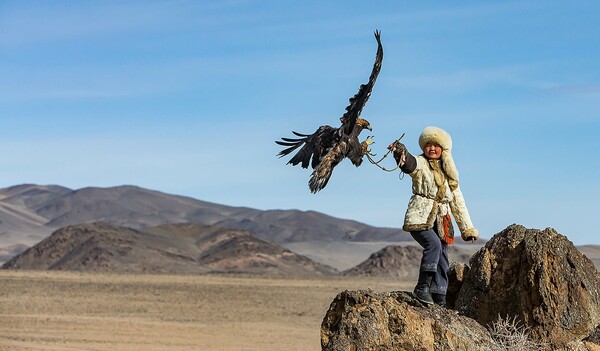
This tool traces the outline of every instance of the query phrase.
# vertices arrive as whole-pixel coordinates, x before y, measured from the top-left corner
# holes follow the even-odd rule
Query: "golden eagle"
[[[368,151],[368,147],[372,142],[372,138],[368,137],[364,142],[359,142],[358,137],[363,129],[372,130],[369,122],[359,117],[370,96],[373,87],[380,71],[383,58],[383,50],[380,38],[380,31],[374,32],[378,45],[375,62],[368,83],[361,85],[358,92],[351,98],[344,114],[340,119],[341,125],[338,129],[328,125],[320,126],[314,134],[303,134],[293,131],[292,133],[300,138],[284,138],[276,143],[287,148],[278,153],[279,158],[285,156],[302,146],[287,164],[295,165],[301,164],[301,168],[308,168],[309,163],[313,169],[308,186],[313,194],[326,186],[332,174],[333,168],[347,156],[356,167],[361,165],[363,156]]]

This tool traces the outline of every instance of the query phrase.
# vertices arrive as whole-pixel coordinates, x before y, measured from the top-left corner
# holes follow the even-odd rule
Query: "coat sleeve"
[[[457,187],[452,191],[453,197],[450,206],[452,213],[455,218],[460,231],[462,239],[466,241],[471,237],[477,239],[479,235],[478,230],[474,228],[462,193],[459,187]]]
[[[415,157],[407,151],[406,152],[406,159],[404,163],[405,164],[400,165],[400,168],[403,172],[407,174],[412,174],[410,173],[414,172],[417,167],[417,161]]]

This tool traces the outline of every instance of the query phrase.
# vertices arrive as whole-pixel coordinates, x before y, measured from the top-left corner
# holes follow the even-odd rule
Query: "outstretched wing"
[[[373,87],[375,83],[381,68],[383,57],[383,49],[380,36],[382,32],[376,30],[374,34],[378,44],[375,61],[368,83],[360,86],[359,90],[353,97],[349,99],[349,104],[346,108],[346,112],[340,119],[342,125],[339,130],[345,135],[349,135],[352,131],[356,122],[369,98]]]
[[[320,163],[322,158],[336,142],[337,136],[337,128],[326,125],[318,128],[316,132],[310,135],[300,133],[293,131],[293,134],[300,138],[281,138],[283,141],[276,141],[276,143],[287,148],[278,153],[279,158],[285,156],[300,148],[300,149],[287,164],[297,165],[300,164],[302,168],[307,168],[310,163],[313,170]]]

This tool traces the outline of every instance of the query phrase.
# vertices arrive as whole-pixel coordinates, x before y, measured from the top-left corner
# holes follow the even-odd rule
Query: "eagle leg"
[[[367,154],[368,154],[371,156],[376,156],[376,154],[372,153],[371,154],[370,145],[371,145],[375,143],[373,139],[375,138],[372,136],[368,136],[365,140],[361,142],[361,146],[362,154],[363,156]]]

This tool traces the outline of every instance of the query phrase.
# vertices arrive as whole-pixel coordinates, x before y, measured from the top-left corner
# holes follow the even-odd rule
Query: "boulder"
[[[469,266],[459,262],[450,261],[450,265],[448,275],[448,287],[447,291],[446,300],[447,308],[455,309],[456,300],[460,291],[462,287],[463,281],[465,276],[469,270]]]
[[[478,351],[493,350],[497,349],[488,331],[474,320],[457,314],[456,312],[436,305],[425,307],[407,292],[378,293],[363,290],[359,291],[344,291],[338,294],[329,307],[321,326],[321,343],[323,351],[386,351],[411,350]]]
[[[591,261],[577,250],[568,239],[551,228],[543,230],[528,229],[519,225],[511,225],[488,241],[470,260],[470,270],[466,273],[456,303],[456,310],[461,314],[475,319],[482,325],[487,326],[499,317],[515,317],[528,328],[532,339],[547,345],[551,349],[574,349],[575,345],[582,345],[581,341],[592,334],[600,324],[600,275]]]

